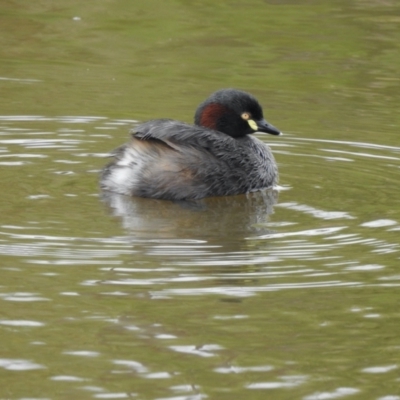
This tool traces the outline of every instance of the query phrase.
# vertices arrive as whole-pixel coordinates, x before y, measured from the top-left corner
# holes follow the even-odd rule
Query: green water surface
[[[0,212],[0,399],[163,399],[180,400],[217,399],[296,399],[311,400],[345,398],[387,400],[400,400],[399,239],[400,225],[399,160],[400,3],[393,0],[308,1],[280,0],[221,1],[99,0],[94,2],[9,0],[0,5],[0,180],[2,184]],[[270,144],[280,170],[279,194],[209,199],[196,208],[150,199],[101,198],[96,177],[105,162],[104,154],[127,140],[129,129],[139,121],[166,117],[191,122],[197,105],[215,90],[231,86],[253,93],[264,107],[266,118],[285,133],[282,137],[258,136]]]

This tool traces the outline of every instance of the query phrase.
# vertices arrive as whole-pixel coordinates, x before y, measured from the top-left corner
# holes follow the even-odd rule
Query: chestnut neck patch
[[[222,115],[226,114],[230,111],[229,110],[228,108],[220,104],[215,103],[211,103],[206,106],[203,110],[201,114],[200,121],[201,126],[202,126],[215,130],[217,130],[217,125],[218,121]]]

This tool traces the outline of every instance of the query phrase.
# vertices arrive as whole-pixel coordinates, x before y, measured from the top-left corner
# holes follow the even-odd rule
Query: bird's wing
[[[228,151],[231,146],[234,151],[235,144],[235,140],[228,135],[202,127],[188,124],[174,120],[164,119],[152,120],[140,125],[130,132],[134,139],[160,141],[172,148],[179,151],[188,147],[201,149],[210,153],[218,157],[219,149],[224,149],[224,153]]]

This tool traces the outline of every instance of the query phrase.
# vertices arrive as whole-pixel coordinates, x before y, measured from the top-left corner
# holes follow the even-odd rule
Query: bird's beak
[[[282,133],[275,127],[264,119],[261,120],[255,121],[254,121],[257,126],[257,132],[261,132],[268,133],[274,135],[282,135]]]

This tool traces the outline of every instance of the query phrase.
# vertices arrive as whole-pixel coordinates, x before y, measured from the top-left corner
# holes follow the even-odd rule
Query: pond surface
[[[400,189],[399,103],[400,99],[400,3],[390,0],[296,1],[292,0],[196,2],[143,0],[34,2],[11,0],[5,3],[0,18],[0,174],[3,187],[0,205],[0,399],[161,399],[180,400],[217,399],[400,399]],[[191,122],[197,105],[215,89],[232,86],[254,93],[264,107],[267,119],[285,133],[282,137],[256,135],[270,144],[280,169],[280,186],[275,190],[183,204],[100,193],[97,181],[108,151],[127,141],[129,129],[140,121],[164,116]]]

